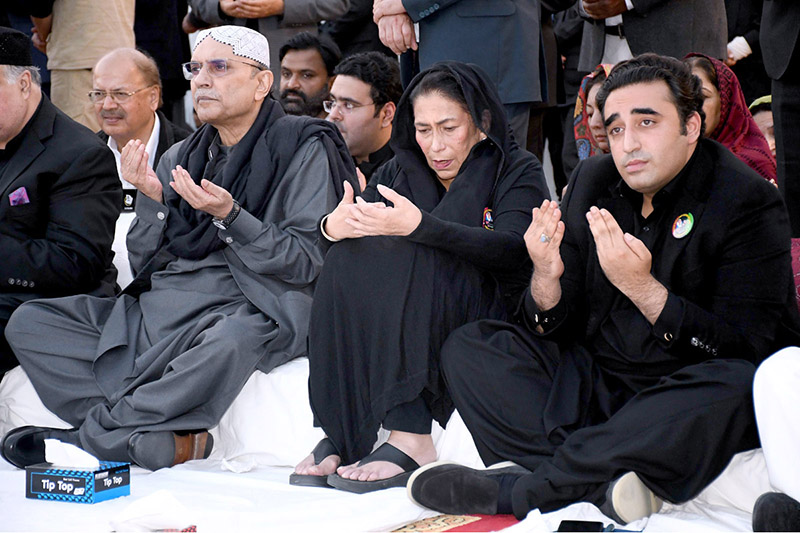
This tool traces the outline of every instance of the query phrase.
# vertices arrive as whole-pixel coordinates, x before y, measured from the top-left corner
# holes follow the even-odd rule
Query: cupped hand
[[[357,236],[370,236],[385,235],[406,236],[413,232],[420,224],[422,217],[421,211],[408,199],[384,185],[377,185],[378,192],[385,198],[393,203],[393,207],[388,207],[381,203],[369,203],[358,197],[353,212],[353,216],[347,219],[346,223],[352,226]]]
[[[223,188],[205,179],[202,180],[199,186],[194,182],[189,173],[179,165],[172,172],[173,181],[169,183],[173,190],[195,209],[209,214],[219,219],[225,218],[233,208],[233,199],[231,194]]]
[[[144,143],[137,139],[133,139],[126,144],[121,153],[120,158],[120,173],[122,178],[144,194],[157,202],[161,202],[163,197],[163,190],[162,185],[156,174],[149,165],[149,156],[145,149]]]
[[[561,212],[556,202],[549,200],[544,200],[541,206],[533,209],[531,223],[525,233],[524,238],[528,252],[534,266],[534,275],[542,279],[552,280],[560,279],[564,272],[564,264],[560,252],[560,247],[565,231],[565,225],[561,218]]]

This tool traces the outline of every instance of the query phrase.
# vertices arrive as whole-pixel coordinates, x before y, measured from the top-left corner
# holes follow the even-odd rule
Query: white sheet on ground
[[[196,524],[199,531],[389,531],[412,521],[437,514],[412,504],[401,487],[360,496],[330,489],[289,486],[288,477],[296,463],[306,456],[323,434],[313,426],[307,398],[308,360],[299,358],[268,374],[255,373],[213,432],[216,443],[210,459],[152,472],[133,467],[130,496],[91,505],[25,499],[25,473],[0,460],[0,531],[100,531],[181,528]],[[625,528],[649,531],[745,531],[750,529],[750,511],[757,496],[771,489],[760,449],[737,455],[723,474],[694,500],[680,506],[666,505],[660,513]],[[68,425],[46,410],[20,367],[9,372],[0,384],[0,437],[12,428],[25,424],[64,427]],[[440,458],[478,467],[482,465],[469,432],[456,412],[444,432],[434,423],[433,436]],[[596,507],[582,502],[552,513],[531,512],[528,518],[509,530],[516,533],[554,531],[562,519],[610,521]]]

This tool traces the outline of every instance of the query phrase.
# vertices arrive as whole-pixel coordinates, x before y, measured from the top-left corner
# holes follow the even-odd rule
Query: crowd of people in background
[[[764,446],[771,477],[797,450],[797,407],[769,393],[799,379],[794,347],[800,344],[800,143],[789,133],[800,116],[800,4],[789,0],[8,0],[0,12],[0,254],[0,373],[21,364],[44,404],[74,429],[19,427],[3,437],[2,456],[19,467],[43,460],[43,440],[56,437],[106,460],[131,461],[151,470],[209,456],[214,426],[254,371],[267,372],[297,356],[310,357],[310,405],[326,436],[291,476],[291,484],[331,487],[360,493],[408,484],[413,501],[447,513],[526,513],[589,500],[620,524],[657,512],[663,501],[684,502],[699,493],[738,451]],[[512,460],[513,466],[484,471],[437,464],[430,423],[445,425],[454,408],[462,415],[487,466]],[[800,530],[800,490],[795,479],[775,473],[774,486],[787,494],[765,494],[754,509],[755,530]],[[377,429],[389,430],[388,442],[373,450]],[[688,436],[703,430],[702,446]]]

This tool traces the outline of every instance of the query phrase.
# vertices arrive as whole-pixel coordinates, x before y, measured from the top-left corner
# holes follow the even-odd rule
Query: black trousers
[[[455,405],[470,431],[485,465],[510,460],[532,471],[515,482],[512,495],[514,514],[521,519],[534,507],[545,513],[582,500],[601,505],[609,483],[625,473],[633,470],[652,491],[669,502],[683,502],[695,496],[723,470],[735,453],[759,446],[752,404],[752,380],[756,367],[745,360],[715,360],[690,365],[668,376],[640,380],[640,390],[630,390],[607,377],[593,360],[592,355],[580,347],[561,353],[555,344],[536,337],[523,328],[497,321],[478,321],[453,331],[441,352],[444,375]]]
[[[777,177],[779,189],[783,194],[789,214],[793,238],[800,237],[800,143],[793,135],[794,129],[800,121],[800,74],[794,74],[790,77],[787,73],[786,79],[772,81],[773,114],[775,130],[777,163]]]

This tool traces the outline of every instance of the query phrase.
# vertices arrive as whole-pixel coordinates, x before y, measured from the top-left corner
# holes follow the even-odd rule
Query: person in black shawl
[[[272,83],[267,38],[248,28],[225,26],[200,32],[190,62],[185,65],[199,117],[207,124],[163,155],[155,174],[148,165],[143,143],[135,139],[123,148],[121,170],[126,180],[137,187],[136,218],[128,235],[128,248],[136,278],[120,296],[108,298],[85,296],[32,302],[17,311],[9,325],[9,341],[45,406],[76,428],[71,430],[30,427],[19,428],[6,435],[2,448],[3,457],[19,467],[44,460],[44,438],[57,438],[80,446],[102,460],[131,461],[152,470],[209,455],[213,442],[206,430],[216,425],[255,369],[267,372],[294,357],[304,355],[314,282],[322,266],[324,250],[319,244],[318,221],[338,203],[345,178],[355,182],[355,169],[344,142],[333,124],[305,117],[288,117],[269,93]]]
[[[450,331],[477,318],[510,318],[531,274],[523,236],[530,222],[532,209],[549,196],[540,163],[513,140],[496,89],[478,66],[445,61],[416,76],[399,102],[391,143],[395,156],[375,173],[362,196],[353,203],[353,191],[346,185],[345,197],[336,209],[322,221],[321,230],[329,241],[341,241],[331,246],[316,290],[309,331],[310,399],[316,422],[328,435],[290,477],[293,484],[329,485],[360,493],[404,484],[411,470],[437,458],[430,435],[432,418],[444,426],[453,409],[439,370],[439,350]],[[380,425],[391,432],[388,442],[370,454]]]

